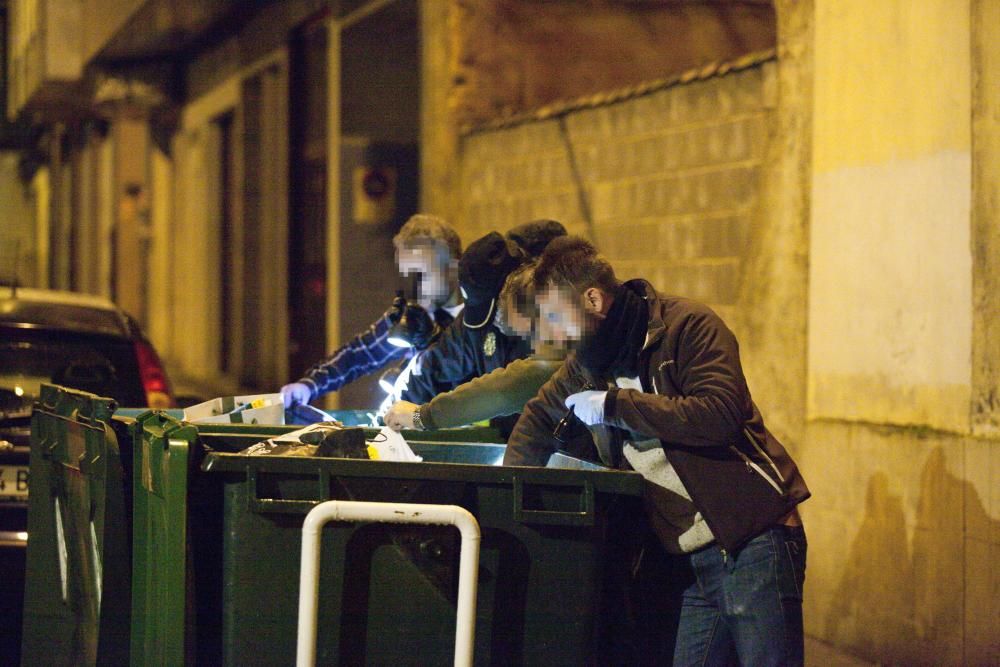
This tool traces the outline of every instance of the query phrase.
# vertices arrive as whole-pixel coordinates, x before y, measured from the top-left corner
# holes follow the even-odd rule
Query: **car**
[[[115,399],[120,407],[172,408],[174,400],[168,376],[154,348],[133,318],[106,298],[67,292],[0,285],[0,570],[6,574],[0,579],[0,664],[19,664],[27,526],[27,502],[29,490],[29,457],[31,410],[43,383],[57,384]]]

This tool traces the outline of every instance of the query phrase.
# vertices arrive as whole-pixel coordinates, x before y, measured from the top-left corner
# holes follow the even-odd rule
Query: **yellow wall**
[[[150,186],[152,199],[150,215],[151,234],[149,271],[153,279],[149,282],[147,335],[157,344],[160,355],[172,358],[175,344],[171,322],[174,316],[173,305],[174,288],[172,260],[175,250],[172,226],[174,218],[174,180],[173,163],[169,156],[153,146],[150,153]]]
[[[458,167],[458,135],[448,104],[451,53],[454,48],[449,30],[451,17],[451,3],[432,0],[422,0],[420,4],[421,56],[421,109],[420,126],[421,136],[420,211],[443,216],[458,227],[465,222],[460,219],[460,198],[454,196],[460,179]],[[475,239],[462,236],[466,243]]]
[[[863,166],[924,157],[945,150],[968,152],[970,145],[970,11],[969,0],[883,0],[874,3],[861,0],[820,0],[816,2],[815,96],[816,101],[814,169],[823,173],[849,166]]]
[[[85,62],[96,56],[125,24],[145,4],[140,0],[83,0],[77,3],[53,3],[57,4],[79,4],[82,19],[77,26],[77,31],[81,33],[81,54]],[[162,15],[161,20],[169,20],[172,16]]]
[[[815,9],[788,8],[814,20],[810,242],[807,429],[795,455],[814,495],[802,508],[811,546],[805,597],[806,632],[867,659],[885,664],[998,664],[1000,521],[1000,487],[996,478],[1000,442],[986,438],[997,413],[997,396],[996,277],[996,145],[995,82],[1000,44],[995,39],[996,0],[815,0]],[[974,434],[970,417],[978,412],[980,423]]]
[[[239,103],[239,79],[234,77],[210,93],[190,102],[183,110],[180,130],[173,139],[174,162],[172,251],[170,261],[172,284],[172,329],[168,339],[172,343],[165,353],[183,376],[197,378],[211,377],[219,367],[218,349],[219,331],[219,233],[218,224],[219,191],[217,158],[219,137],[212,120],[219,115],[237,107]]]
[[[283,306],[287,290],[287,173],[286,54],[281,50],[238,71],[183,107],[179,131],[173,136],[172,165],[154,163],[154,185],[166,179],[168,193],[154,197],[154,253],[151,260],[158,269],[170,268],[170,286],[153,290],[154,305],[165,302],[170,322],[156,321],[156,332],[165,341],[166,357],[186,380],[213,384],[215,392],[238,393],[237,385],[277,387],[287,375],[287,315]],[[261,105],[259,135],[261,163],[258,171],[244,177],[242,155],[233,157],[234,180],[229,251],[237,247],[231,273],[230,295],[239,311],[224,314],[220,273],[223,260],[221,208],[222,187],[219,160],[222,138],[218,117],[233,111],[236,136],[240,137],[245,106],[241,88],[247,79],[261,76]],[[254,196],[259,197],[256,226],[250,228],[241,206],[250,197],[242,189],[250,179],[256,179]],[[225,325],[231,338],[229,374],[222,376],[220,339]],[[173,218],[168,240],[161,235],[160,223],[168,216]],[[258,248],[256,256],[248,256],[248,248]],[[256,234],[251,245],[245,235]]]
[[[17,152],[0,152],[0,235],[0,280],[6,281],[16,278],[21,285],[37,285],[36,266],[39,262],[36,253],[36,245],[37,232],[35,228],[30,191],[20,180],[18,172],[19,156]]]
[[[36,229],[36,261],[35,286],[44,288],[49,286],[50,255],[50,214],[51,180],[48,167],[41,167],[33,178],[31,184],[32,199],[34,204],[34,218]]]
[[[970,7],[968,0],[883,0],[874,4],[861,0],[817,0],[815,18],[814,150],[810,262],[810,311],[808,407],[810,416],[902,424],[919,424],[963,432],[968,430],[971,374],[971,281],[970,224],[971,186],[971,102]]]
[[[995,0],[976,0],[973,17],[973,54],[975,73],[973,79],[973,199],[974,306],[972,427],[974,434],[1000,436],[1000,93],[1000,3]]]

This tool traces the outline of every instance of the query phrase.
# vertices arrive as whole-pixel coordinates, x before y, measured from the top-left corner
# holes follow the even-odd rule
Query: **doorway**
[[[291,176],[289,254],[289,371],[293,380],[375,322],[389,307],[399,283],[391,238],[416,210],[418,200],[420,77],[418,1],[414,0],[362,4],[333,27],[327,17],[318,17],[297,30],[290,44]],[[377,373],[351,383],[325,404],[329,407],[374,409],[382,400]],[[339,145],[339,209],[333,217],[328,209],[329,145]],[[336,330],[328,330],[327,304],[329,280],[338,280]],[[329,62],[340,62],[340,91],[327,90]],[[340,128],[329,128],[330,104],[339,104]],[[327,247],[334,240],[339,246],[339,254],[328,260]],[[329,45],[339,45],[339,58],[329,58]],[[331,130],[339,133],[339,142],[327,141]],[[336,39],[329,38],[331,28],[339,31]]]
[[[289,84],[289,144],[290,154],[288,264],[288,357],[289,381],[295,380],[325,355],[327,334],[326,319],[327,159],[328,78],[327,74],[328,18],[321,14],[294,31],[289,47],[290,75]]]

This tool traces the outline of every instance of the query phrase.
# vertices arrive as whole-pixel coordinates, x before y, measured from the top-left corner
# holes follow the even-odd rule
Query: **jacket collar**
[[[644,279],[632,279],[624,284],[630,289],[644,298],[648,304],[649,320],[646,338],[643,348],[643,352],[659,340],[665,334],[666,326],[663,317],[663,305],[659,295],[651,283]]]

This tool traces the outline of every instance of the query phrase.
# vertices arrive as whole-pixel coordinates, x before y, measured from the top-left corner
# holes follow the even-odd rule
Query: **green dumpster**
[[[584,664],[605,662],[608,637],[599,619],[607,611],[602,584],[616,545],[620,520],[641,512],[642,477],[635,473],[609,470],[563,457],[553,457],[566,468],[502,468],[503,444],[493,443],[419,442],[412,433],[408,442],[424,463],[293,457],[251,457],[236,453],[249,445],[292,428],[237,425],[190,425],[155,412],[140,417],[136,436],[132,664],[289,664],[294,663],[301,529],[305,513],[319,502],[332,499],[462,505],[476,516],[482,529],[475,660],[477,664]],[[318,659],[321,664],[452,664],[459,535],[448,527],[335,523],[324,530],[320,586]]]
[[[44,386],[32,418],[31,472],[33,493],[29,496],[29,542],[26,558],[23,652],[24,664],[123,664],[129,661],[132,620],[131,590],[134,583],[142,593],[140,600],[164,616],[177,612],[164,605],[150,604],[146,596],[158,593],[143,586],[146,580],[132,581],[133,487],[143,479],[133,479],[133,450],[142,446],[142,430],[135,431],[136,418],[145,415],[147,427],[157,419],[181,419],[181,410],[159,411],[154,419],[148,408],[120,408],[110,399],[53,385]],[[158,528],[168,528],[175,519],[192,543],[179,561],[184,570],[186,629],[179,634],[187,661],[218,654],[220,625],[203,630],[203,641],[197,642],[197,615],[204,617],[221,598],[221,580],[217,571],[192,565],[194,553],[211,563],[218,559],[221,524],[219,485],[198,475],[195,463],[187,468],[177,465],[145,470],[148,486],[158,490],[179,489],[182,495],[163,499],[155,509],[164,512],[153,521]],[[497,434],[481,428],[435,432],[434,439],[460,440],[471,435],[491,440]],[[255,436],[240,426],[233,447],[292,429],[261,426]],[[159,586],[169,570],[158,556],[134,569],[147,575],[152,571]],[[345,423],[361,423],[362,411],[342,410],[330,414]],[[160,496],[141,494],[137,501],[144,504],[143,518]],[[159,655],[167,663],[166,642],[137,656]],[[174,484],[160,483],[160,475],[168,470],[182,479]],[[141,633],[149,624],[138,623],[140,645],[147,646],[151,638]],[[152,534],[143,524],[134,531],[141,539]],[[194,500],[194,509],[175,514],[190,499]],[[215,426],[216,435],[225,435],[227,426]],[[136,560],[151,552],[138,550]],[[165,621],[149,627],[171,627]],[[199,448],[193,461],[201,461]],[[163,537],[175,540],[176,532]]]
[[[22,654],[23,664],[71,665],[122,664],[128,661],[131,557],[127,506],[131,503],[131,490],[123,484],[131,463],[132,448],[128,418],[114,418],[115,401],[83,392],[44,385],[32,417],[32,445],[30,454],[31,488],[29,499]]]

